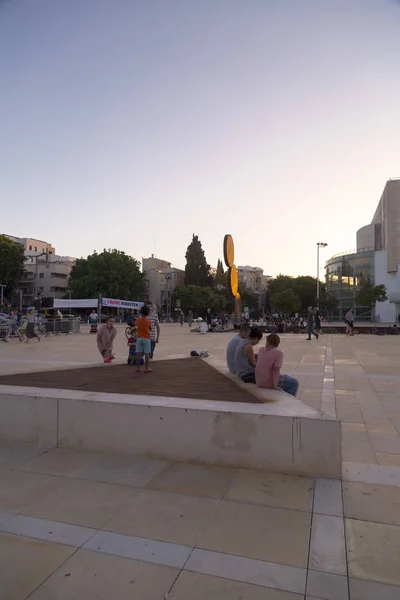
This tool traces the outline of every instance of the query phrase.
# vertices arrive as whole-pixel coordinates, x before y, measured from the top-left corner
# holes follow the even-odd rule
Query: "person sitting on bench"
[[[255,371],[255,377],[257,386],[262,388],[282,390],[291,395],[296,396],[298,390],[299,384],[298,380],[287,375],[281,375],[280,370],[283,365],[283,353],[278,348],[280,341],[280,337],[275,332],[266,337],[266,347],[261,348],[258,356],[257,365]]]
[[[251,327],[248,338],[241,340],[237,347],[235,354],[235,369],[238,376],[246,383],[255,383],[255,377],[256,359],[253,348],[261,341],[263,334],[260,328],[256,327]]]
[[[232,338],[229,343],[227,347],[226,355],[228,370],[229,368],[230,373],[236,373],[235,356],[236,350],[241,341],[248,338],[250,330],[250,326],[245,322],[240,329],[239,333]]]

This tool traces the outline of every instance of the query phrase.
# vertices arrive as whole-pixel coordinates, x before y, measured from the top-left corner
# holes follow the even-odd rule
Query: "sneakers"
[[[105,358],[104,359],[104,363],[109,364],[112,362],[112,358],[111,357],[107,357]]]
[[[151,373],[154,371],[150,368],[146,369],[145,368],[144,373]]]

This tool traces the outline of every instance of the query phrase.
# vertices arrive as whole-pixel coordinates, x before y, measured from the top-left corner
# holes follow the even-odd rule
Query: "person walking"
[[[30,308],[32,309],[28,310],[27,316],[27,320],[26,337],[27,335],[26,343],[28,343],[30,339],[35,338],[37,338],[37,341],[40,342],[40,336],[36,333],[35,329],[36,323],[36,317],[34,308]]]
[[[310,305],[308,308],[307,322],[308,330],[308,338],[305,339],[309,341],[313,338],[310,336],[314,335],[318,341],[319,336],[316,332],[314,328],[314,313],[313,309]]]

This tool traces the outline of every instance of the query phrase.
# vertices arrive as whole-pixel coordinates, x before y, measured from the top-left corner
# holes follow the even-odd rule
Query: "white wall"
[[[387,289],[387,294],[390,298],[391,293],[392,294],[400,292],[400,272],[394,273],[387,273],[387,251],[385,250],[375,252],[375,285],[385,285]],[[379,316],[380,322],[390,323],[394,323],[400,311],[400,305],[398,304],[392,303],[388,301],[376,304],[376,316]]]

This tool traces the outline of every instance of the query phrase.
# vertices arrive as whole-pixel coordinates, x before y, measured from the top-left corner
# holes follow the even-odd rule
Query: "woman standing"
[[[99,351],[102,356],[105,363],[111,363],[114,358],[113,351],[113,342],[115,338],[117,331],[114,325],[115,321],[113,318],[109,317],[106,323],[99,328],[97,335],[97,344]]]
[[[40,342],[40,338],[38,334],[36,333],[35,329],[36,321],[36,317],[34,308],[32,308],[28,310],[27,316],[27,320],[26,337],[27,335],[26,343],[28,343],[29,339],[36,338],[38,342]]]

